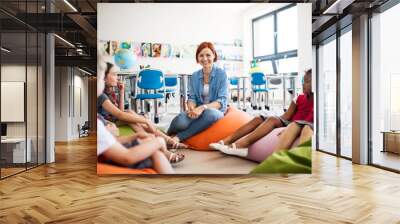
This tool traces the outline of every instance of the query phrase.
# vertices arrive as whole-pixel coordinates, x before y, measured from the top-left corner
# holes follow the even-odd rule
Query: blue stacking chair
[[[265,76],[264,73],[260,72],[255,72],[251,74],[252,96],[251,94],[252,101],[252,105],[253,109],[257,109],[261,110],[261,94],[264,93],[265,95],[265,109],[269,110],[268,102],[270,88],[267,88],[267,81]]]
[[[178,76],[174,76],[170,75],[169,76],[165,76],[164,80],[165,82],[165,90],[159,90],[159,93],[164,93],[165,91],[165,104],[166,112],[168,112],[168,101],[172,96],[176,94],[177,90],[178,82]]]
[[[158,100],[164,98],[165,94],[164,75],[162,71],[154,69],[144,69],[139,72],[137,83],[137,87],[141,89],[141,93],[136,95],[136,99],[141,100],[141,110],[143,114],[143,102],[147,100],[154,100],[154,122],[157,123],[159,122],[158,107]],[[159,90],[163,90],[162,92],[158,92]],[[150,93],[151,90],[154,93]]]
[[[232,96],[233,91],[237,91],[237,88],[239,84],[239,78],[235,77],[230,77],[229,80],[231,87],[230,89],[231,95],[230,99],[233,101],[233,94]],[[239,91],[237,94],[237,100],[239,100]]]

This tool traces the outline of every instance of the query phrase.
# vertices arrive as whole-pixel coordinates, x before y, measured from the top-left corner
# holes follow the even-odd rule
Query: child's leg
[[[168,161],[173,161],[178,162],[184,159],[184,154],[178,153],[174,153],[168,150],[166,145],[165,142],[162,137],[159,136],[155,139],[159,139],[157,140],[163,143],[161,144],[159,150],[164,154]],[[151,141],[155,138],[146,138],[140,140],[140,143],[145,142]]]
[[[297,123],[293,122],[292,123],[287,126],[287,127],[279,137],[279,139],[274,151],[276,151],[284,149],[289,149],[289,148],[293,143],[295,139],[299,136],[301,129],[301,128]]]
[[[269,117],[268,119],[261,124],[253,131],[249,134],[243,137],[237,141],[235,143],[237,148],[247,148],[247,147],[268,134],[275,128],[282,127],[282,123],[279,118],[275,117]]]
[[[129,151],[130,164],[133,164],[143,160],[151,156],[152,156],[153,153],[162,149],[165,147],[165,143],[163,140],[161,141],[157,138],[154,138],[143,141],[138,145],[135,146],[128,149]]]
[[[143,160],[151,156],[155,151],[159,151],[165,143],[163,139],[157,138],[150,140],[139,145],[133,147],[127,148],[117,142],[114,147],[108,150],[103,153],[104,157],[120,165],[126,166],[130,166]]]
[[[257,116],[250,121],[242,126],[236,131],[231,135],[223,139],[224,144],[227,145],[228,145],[243,137],[248,134],[260,125],[263,121],[263,119],[259,116]]]
[[[157,151],[153,153],[151,158],[152,158],[154,168],[158,173],[163,174],[173,174],[174,172],[171,166],[171,165],[162,152],[158,151]]]
[[[313,131],[311,127],[307,125],[305,125],[302,130],[300,135],[299,144],[301,144],[307,141],[312,138],[313,134]]]

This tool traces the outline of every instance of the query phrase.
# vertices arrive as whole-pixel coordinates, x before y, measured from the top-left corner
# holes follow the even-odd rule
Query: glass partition
[[[8,51],[2,50],[1,55],[1,104],[0,108],[1,112],[1,121],[3,132],[0,146],[2,163],[1,170],[2,178],[22,171],[26,169],[26,162],[30,162],[31,152],[26,150],[26,114],[25,107],[27,66],[26,65],[27,56],[26,41],[26,32],[20,32],[18,33],[1,33],[1,44],[2,48]]]
[[[319,81],[317,89],[318,93],[318,130],[318,149],[324,151],[331,153],[336,154],[336,136],[337,131],[336,124],[336,95],[337,97],[336,84],[336,37],[334,36],[318,47],[318,79]]]
[[[372,147],[370,156],[372,164],[395,170],[400,171],[400,102],[399,98],[400,94],[400,64],[398,61],[398,54],[400,51],[400,46],[398,42],[400,35],[398,31],[395,27],[398,27],[398,21],[400,21],[400,3],[393,7],[379,14],[375,14],[371,20],[372,38],[372,52],[371,56],[372,60],[371,85],[371,100],[370,98],[371,109],[370,113],[372,125],[371,126],[371,145]]]
[[[0,37],[1,55],[0,60],[1,74],[0,78],[1,84],[1,96],[0,103],[2,137],[0,147],[0,179],[29,169],[45,162],[45,62],[46,58],[45,45],[46,44],[45,35],[34,28],[10,16],[0,12]],[[25,12],[32,13],[43,12],[44,1],[21,1],[16,4],[9,2],[1,2],[0,6],[6,6],[14,8],[19,17],[26,15]]]
[[[352,158],[352,36],[351,27],[348,27],[351,29],[346,32],[340,36],[340,137],[340,145],[341,143],[340,151],[341,155],[348,158]]]

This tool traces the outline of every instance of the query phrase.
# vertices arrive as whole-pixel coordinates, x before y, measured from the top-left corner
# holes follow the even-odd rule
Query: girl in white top
[[[97,156],[102,155],[106,159],[110,160],[122,166],[130,166],[146,159],[147,158],[151,158],[154,170],[161,174],[170,174],[174,173],[171,165],[164,154],[160,151],[166,150],[166,145],[165,141],[162,137],[158,137],[147,140],[136,146],[129,148],[127,148],[117,141],[113,135],[109,132],[101,121],[97,118]],[[98,60],[99,65],[97,70],[99,70],[97,82],[97,97],[103,92],[104,86],[104,63],[99,57]],[[135,138],[141,138],[140,134],[130,136],[132,142]]]

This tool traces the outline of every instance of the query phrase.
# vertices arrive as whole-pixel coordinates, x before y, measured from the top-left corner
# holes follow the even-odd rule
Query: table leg
[[[238,80],[237,85],[237,108],[240,109],[240,80]]]
[[[186,111],[187,92],[187,84],[188,80],[186,79],[189,78],[185,75],[181,75],[180,78],[181,94],[180,110],[181,112]]]
[[[285,78],[282,74],[283,91],[283,110],[286,111],[286,87]]]
[[[137,101],[136,97],[137,95],[137,91],[136,93],[137,89],[136,87],[137,85],[137,78],[138,77],[134,76],[130,78],[131,90],[131,96],[130,94],[131,102],[131,109],[135,111],[137,114],[138,110],[137,105]]]
[[[243,93],[243,106],[242,110],[245,111],[246,111],[246,78],[242,78],[242,82],[243,86],[242,85],[243,91],[242,89]]]

